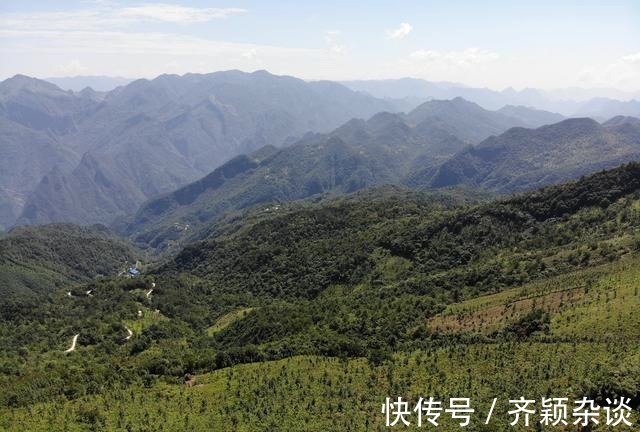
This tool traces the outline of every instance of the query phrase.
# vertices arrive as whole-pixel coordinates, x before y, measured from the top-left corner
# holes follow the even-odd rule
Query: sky
[[[425,0],[365,1],[336,0],[306,1],[229,0],[153,1],[83,0],[67,1],[35,0],[2,1],[0,8],[0,80],[19,73],[42,78],[83,75],[102,75],[132,78],[151,78],[164,73],[201,73],[233,69],[252,71],[261,69],[311,80],[320,79],[340,80],[412,77],[497,89],[534,87],[547,89],[572,87],[617,89],[636,92],[640,90],[640,0],[578,1]]]

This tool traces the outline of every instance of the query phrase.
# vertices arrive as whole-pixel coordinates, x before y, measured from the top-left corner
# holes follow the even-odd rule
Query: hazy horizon
[[[550,88],[532,87],[517,87],[513,86],[499,87],[475,86],[462,82],[438,81],[412,76],[403,76],[395,78],[382,78],[367,80],[335,80],[319,78],[315,79],[305,79],[301,77],[289,74],[277,74],[265,69],[246,70],[238,69],[224,69],[211,71],[175,73],[159,73],[155,75],[131,77],[104,75],[87,75],[83,74],[75,75],[41,76],[36,76],[20,73],[0,78],[0,82],[4,81],[19,75],[25,76],[51,82],[61,87],[60,81],[69,80],[100,79],[118,81],[122,84],[114,84],[113,88],[141,79],[152,80],[164,75],[183,76],[193,74],[205,75],[222,72],[237,71],[249,74],[264,71],[277,76],[286,76],[303,80],[307,82],[324,81],[332,81],[342,83],[365,81],[381,81],[420,80],[431,83],[453,86],[463,88],[474,88],[500,92],[511,90],[518,92],[529,90],[542,91],[550,93],[559,92],[583,92],[587,94],[586,98],[599,97],[609,97],[613,99],[618,98],[623,95],[631,99],[640,97],[640,91],[618,89],[611,87],[588,87],[574,86]]]
[[[609,89],[631,92],[640,91],[640,4],[630,0],[617,0],[604,4],[594,1],[543,1],[527,5],[498,0],[476,4],[408,1],[392,8],[380,1],[368,3],[366,7],[334,1],[316,5],[285,1],[267,4],[255,0],[143,2],[100,0],[76,0],[57,5],[39,0],[28,0],[15,4],[0,5],[0,53],[9,60],[0,65],[0,80],[21,74],[43,78],[79,76],[115,76],[129,79],[150,78],[163,74],[205,73],[222,70],[267,70],[273,74],[294,76],[306,80],[351,80],[415,78],[436,82],[444,81],[497,90],[508,88],[564,89],[568,88]]]

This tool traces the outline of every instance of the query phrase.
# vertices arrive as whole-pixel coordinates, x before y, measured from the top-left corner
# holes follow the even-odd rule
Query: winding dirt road
[[[68,349],[63,352],[65,353],[70,353],[76,350],[77,341],[79,337],[79,334],[75,334],[72,339],[71,345]],[[133,333],[131,329],[125,326],[127,332],[127,336],[123,339],[126,341],[130,340],[133,335]],[[152,283],[152,288],[146,292],[146,298],[150,299],[152,293],[155,287],[155,283]],[[92,290],[86,291],[86,295],[91,297]],[[73,296],[71,292],[67,292],[67,296],[71,297]],[[143,315],[139,309],[138,316]]]
[[[75,351],[76,347],[77,340],[79,336],[79,334],[77,334],[73,337],[72,342],[70,348],[68,348],[65,352],[65,353],[69,353]]]

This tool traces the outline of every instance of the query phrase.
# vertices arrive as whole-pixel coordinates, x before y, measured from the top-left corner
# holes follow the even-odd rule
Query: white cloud
[[[246,10],[237,8],[197,8],[166,4],[144,4],[139,6],[122,8],[108,3],[101,3],[82,9],[45,12],[17,13],[10,13],[0,14],[0,29],[11,30],[31,31],[38,30],[92,31],[119,29],[130,27],[142,22],[151,22],[156,21],[180,24],[185,24],[210,21],[216,19],[223,19],[235,14],[246,12]]]
[[[590,65],[583,68],[578,74],[578,80],[580,84],[584,86],[601,87],[614,87],[631,90],[636,90],[640,85],[640,53],[636,53],[621,57],[609,63],[597,65]]]
[[[50,12],[18,13],[0,14],[0,29],[7,31],[30,31],[51,30],[70,31],[102,29],[121,25],[125,22],[99,8],[94,9],[76,10],[72,11]]]
[[[68,32],[56,30],[46,31],[28,31],[0,30],[0,38],[4,39],[0,49],[0,53],[13,53],[24,51],[27,46],[32,57],[44,52],[87,53],[97,54],[104,53],[117,53],[138,54],[153,53],[171,55],[203,55],[232,54],[246,57],[258,52],[298,54],[308,52],[313,52],[313,50],[228,42],[210,40],[193,36],[168,33],[105,31],[76,31]]]
[[[327,30],[325,33],[325,40],[329,43],[333,42],[333,41],[341,35],[341,31],[337,30]]]
[[[634,63],[640,63],[640,52],[633,54],[622,57],[621,60],[625,62]]]
[[[430,64],[445,67],[466,67],[472,65],[476,65],[493,61],[499,58],[498,54],[489,50],[477,48],[468,48],[461,51],[455,51],[443,52],[436,50],[418,50],[411,53],[409,58],[424,64]]]
[[[289,41],[289,46],[272,46],[255,43],[235,43],[209,38],[205,29],[197,34],[189,31],[188,24],[238,17],[245,10],[237,8],[187,7],[177,0],[81,0],[81,8],[13,13],[0,11],[0,59],[9,59],[0,62],[0,78],[22,73],[37,76],[57,76],[77,74],[102,74],[135,77],[151,77],[167,71],[179,73],[235,69],[250,70],[265,69],[278,74],[288,74],[310,79],[376,79],[414,76],[436,81],[457,81],[470,85],[500,88],[510,85],[518,87],[532,86],[543,87],[581,85],[593,87],[613,86],[636,91],[640,86],[640,52],[634,49],[614,55],[609,52],[600,56],[590,56],[558,50],[547,53],[518,51],[519,59],[513,59],[512,49],[497,53],[487,49],[475,48],[448,50],[441,48],[415,50],[411,53],[374,49],[369,52],[363,42],[351,56],[351,34],[330,28],[316,35],[322,45],[319,49],[290,47],[298,43],[303,44],[305,39]],[[403,23],[396,28],[388,30],[385,35],[391,40],[404,43],[413,30],[411,24]],[[223,6],[233,6],[241,3],[228,0]],[[261,40],[255,28],[256,41]]]
[[[244,11],[239,9],[188,8],[154,3],[139,4],[134,7],[122,7],[109,2],[98,4],[92,1],[91,5],[81,9],[47,12],[15,13],[0,13],[0,58],[10,58],[11,62],[0,62],[0,76],[10,76],[16,73],[25,73],[37,76],[68,75],[88,72],[132,76],[154,76],[168,70],[175,72],[206,71],[235,68],[249,70],[265,62],[269,69],[278,69],[284,72],[294,58],[301,66],[318,63],[320,58],[328,56],[326,50],[302,49],[246,43],[235,43],[209,39],[173,29],[165,31],[141,31],[137,24],[157,20],[179,24],[222,18]]]
[[[387,30],[386,32],[388,39],[399,40],[405,38],[414,28],[408,23],[401,23],[399,28],[392,30]]]
[[[423,60],[432,60],[441,59],[443,56],[439,51],[435,50],[427,50],[422,49],[415,51],[410,54],[410,58],[414,59]]]
[[[164,72],[181,73],[235,69],[250,70],[265,68],[274,73],[304,76],[311,70],[322,77],[327,71],[320,72],[324,67],[335,66],[327,50],[294,48],[264,45],[218,41],[187,35],[163,33],[112,31],[65,31],[55,30],[21,31],[0,29],[0,58],[10,58],[12,62],[0,62],[0,77],[8,77],[20,73],[35,76],[67,76],[71,74],[103,74],[133,77],[154,77]],[[91,66],[88,71],[74,70],[85,66]]]
[[[328,45],[331,52],[337,54],[345,54],[347,51],[347,47],[340,42],[341,36],[341,32],[338,30],[329,30],[325,32],[325,40]]]
[[[87,72],[89,69],[77,59],[73,59],[68,62],[60,65],[56,69],[56,73],[60,75],[67,76],[73,76],[82,74]]]
[[[248,50],[240,55],[244,58],[248,60],[252,60],[256,59],[258,54],[258,50],[256,48],[252,48]]]
[[[196,8],[170,4],[155,3],[153,4],[145,4],[141,6],[129,7],[120,10],[119,14],[124,17],[128,17],[176,23],[185,23],[204,22],[216,19],[221,19],[226,18],[233,14],[243,13],[247,10],[238,8]]]
[[[101,6],[113,6],[117,4],[117,1],[113,0],[82,0],[81,3],[96,5]]]

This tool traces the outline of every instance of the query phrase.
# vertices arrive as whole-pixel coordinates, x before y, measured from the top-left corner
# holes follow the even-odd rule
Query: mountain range
[[[640,159],[640,120],[629,117],[616,117],[603,124],[588,118],[569,119],[536,128],[512,127],[500,135],[490,135],[493,129],[506,126],[499,121],[514,121],[513,117],[503,117],[462,99],[428,102],[406,115],[385,113],[377,114],[367,121],[353,120],[328,134],[314,134],[284,149],[263,149],[259,155],[240,156],[217,169],[201,180],[144,204],[132,219],[119,228],[122,233],[133,238],[140,246],[165,247],[201,238],[204,227],[226,214],[258,204],[290,201],[316,196],[343,194],[374,186],[394,184],[423,189],[462,187],[502,194],[534,189]],[[475,146],[458,136],[481,138],[489,136]],[[539,113],[533,110],[532,117],[540,121],[540,117]]]
[[[390,100],[393,104],[402,106],[407,111],[427,100],[440,99],[450,99],[461,97],[474,102],[486,109],[496,110],[506,105],[525,106],[543,110],[561,113],[566,116],[583,117],[593,117],[599,120],[604,120],[620,115],[640,117],[640,92],[627,92],[611,88],[561,88],[545,90],[533,88],[527,88],[520,90],[509,88],[499,91],[486,88],[481,88],[450,82],[437,82],[414,78],[400,78],[402,79],[341,81],[343,85],[356,91],[368,93],[377,98]],[[44,78],[54,84],[65,90],[82,91],[88,87],[99,92],[106,92],[130,83],[133,79],[103,76],[78,76],[70,77]]]
[[[0,83],[1,160],[0,199],[0,225],[25,224],[65,221],[82,223],[109,222],[118,216],[133,212],[145,199],[175,189],[202,176],[235,155],[250,152],[267,144],[277,146],[311,131],[326,132],[352,118],[368,117],[378,112],[396,109],[390,103],[350,90],[339,84],[325,81],[308,83],[291,77],[272,75],[264,71],[248,74],[236,70],[203,75],[189,74],[184,76],[164,75],[152,80],[138,80],[107,93],[97,92],[89,88],[77,93],[62,90],[51,83],[23,76],[16,76]]]
[[[260,71],[251,74],[235,71],[208,74],[164,75],[152,80],[138,80],[104,93],[87,88],[79,92],[65,91],[50,83],[20,75],[0,83],[0,157],[0,224],[4,226],[62,222],[110,224],[143,246],[165,247],[200,237],[202,228],[226,214],[259,204],[346,193],[391,183],[415,188],[470,187],[500,194],[532,189],[638,159],[638,119],[618,116],[601,124],[589,118],[566,119],[560,114],[519,105],[506,105],[491,111],[460,97],[430,100],[405,113],[398,112],[410,105],[407,101],[379,98],[327,81],[310,82]],[[586,112],[599,113],[608,102],[602,99],[583,106]],[[400,81],[384,85],[424,86],[426,81]],[[616,102],[618,108],[634,113],[634,101]],[[428,88],[454,91],[457,87],[444,83]]]
[[[369,187],[387,184],[410,184],[415,172],[435,171],[438,166],[468,146],[515,126],[538,125],[548,119],[557,119],[553,114],[541,115],[538,111],[519,108],[520,118],[509,117],[501,112],[488,111],[461,98],[448,101],[433,101],[425,103],[407,114],[379,113],[367,120],[352,120],[328,134],[309,134],[301,140],[283,149],[265,148],[256,154],[237,157],[196,182],[144,204],[122,231],[142,245],[157,247],[176,240],[197,237],[201,227],[229,212],[239,210],[261,203],[296,200],[323,194],[344,194]]]
[[[70,90],[76,92],[80,92],[88,88],[98,92],[108,92],[118,87],[126,85],[135,80],[121,77],[100,76],[80,75],[81,76],[65,77],[54,77],[44,78],[44,80],[53,84],[64,90]]]
[[[640,92],[625,92],[613,89],[587,89],[575,88],[544,90],[533,88],[527,88],[520,90],[509,88],[499,91],[486,88],[476,88],[449,82],[434,82],[413,78],[404,78],[400,79],[345,81],[341,83],[354,90],[365,92],[379,98],[408,99],[416,102],[435,99],[451,99],[457,97],[462,97],[487,109],[495,110],[507,105],[522,105],[574,117],[589,116],[602,121],[619,115],[640,117]]]
[[[379,111],[365,119],[352,118],[327,131],[303,132],[276,145],[264,141],[234,148],[241,153],[194,181],[147,200],[133,216],[120,218],[112,225],[129,238],[118,238],[102,225],[51,224],[13,228],[0,236],[0,429],[9,431],[84,430],[147,430],[150,424],[168,430],[385,430],[381,401],[394,394],[472,395],[478,412],[489,412],[492,399],[500,415],[472,426],[479,430],[511,431],[507,401],[520,395],[556,394],[575,401],[587,397],[604,407],[612,397],[625,398],[635,415],[640,405],[639,331],[638,322],[640,263],[640,162],[625,162],[640,158],[640,119],[621,115],[601,123],[591,118],[571,118],[520,106],[507,106],[492,112],[462,98],[428,101],[406,113]],[[163,113],[179,110],[175,102],[187,93],[170,84],[160,94],[154,85],[116,106],[113,101],[128,86],[109,94],[87,91],[80,95],[22,77],[34,91],[23,93],[22,85],[11,84],[3,100],[4,152],[14,158],[3,166],[19,178],[31,159],[45,165],[51,155],[58,155],[23,210],[46,209],[57,217],[68,217],[59,209],[85,209],[90,220],[125,198],[129,207],[148,197],[130,193],[163,178],[145,178],[139,170],[173,167],[164,159],[175,135],[158,125]],[[210,125],[213,118],[193,107],[180,130],[187,145],[223,141],[191,139]],[[138,259],[146,260],[135,278],[125,272]],[[80,136],[108,137],[88,146]],[[274,124],[266,122],[269,137],[279,136]],[[458,422],[443,424],[443,430],[459,430]],[[138,103],[146,107],[130,117]],[[25,146],[33,153],[17,157]],[[130,240],[152,251],[142,252]]]

